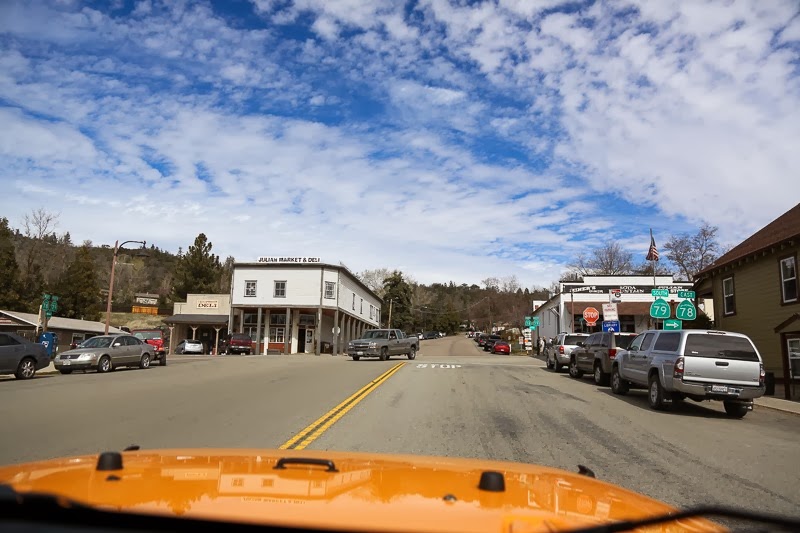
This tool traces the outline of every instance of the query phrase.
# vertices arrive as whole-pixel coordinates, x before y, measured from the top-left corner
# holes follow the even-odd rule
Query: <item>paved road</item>
[[[404,360],[354,362],[342,357],[278,356],[210,358],[146,370],[126,370],[112,373],[43,377],[28,382],[0,381],[0,422],[4,427],[0,446],[0,464],[119,448],[135,443],[147,448],[190,446],[279,447],[365,385],[372,386],[337,413],[344,416],[308,444],[308,448],[476,457],[538,463],[573,470],[581,463],[593,468],[598,477],[679,506],[710,502],[792,515],[800,506],[799,417],[761,408],[741,420],[727,419],[720,405],[684,403],[673,414],[650,411],[643,391],[621,399],[587,379],[578,381],[545,369],[542,361],[524,356],[490,356],[478,351],[471,340],[459,336],[423,342],[421,353],[380,384],[374,380]]]

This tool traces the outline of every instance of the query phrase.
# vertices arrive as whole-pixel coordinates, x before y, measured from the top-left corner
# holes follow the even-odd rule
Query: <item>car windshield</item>
[[[615,341],[616,347],[620,349],[626,349],[630,346],[632,342],[636,337],[636,335],[615,335]]]
[[[97,337],[93,337],[84,341],[80,346],[82,348],[106,348],[111,346],[111,342],[116,338],[114,337],[99,336]]]
[[[142,331],[140,332],[136,332],[132,334],[141,340],[162,340],[162,333],[157,331]]]
[[[800,0],[0,0],[0,328],[32,343],[0,342],[0,508],[16,500],[5,488],[51,491],[104,509],[257,522],[271,520],[296,529],[514,533],[595,526],[678,508],[713,506],[800,515],[800,352]],[[62,502],[33,512],[46,518],[83,508]],[[18,465],[57,459],[32,471],[11,470]]]

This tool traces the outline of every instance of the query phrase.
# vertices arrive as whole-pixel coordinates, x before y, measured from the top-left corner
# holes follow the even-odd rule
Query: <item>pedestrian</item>
[[[540,356],[543,355],[545,346],[545,341],[543,337],[539,337],[538,348],[538,353]]]

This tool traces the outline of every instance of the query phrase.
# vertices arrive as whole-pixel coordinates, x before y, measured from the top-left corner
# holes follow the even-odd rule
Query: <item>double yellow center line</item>
[[[406,363],[401,362],[379,376],[308,426],[286,442],[280,446],[280,449],[302,450],[324,433],[328,429],[370,393],[401,369]]]

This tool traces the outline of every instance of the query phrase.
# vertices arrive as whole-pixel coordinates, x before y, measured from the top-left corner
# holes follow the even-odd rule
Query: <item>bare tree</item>
[[[26,214],[23,218],[23,227],[25,236],[34,239],[42,240],[53,232],[58,225],[60,213],[52,213],[43,208],[33,209],[30,214]]]
[[[692,281],[697,273],[712,264],[719,256],[720,248],[715,237],[719,229],[704,222],[695,235],[686,234],[674,235],[663,245],[667,252],[666,257],[679,268],[681,277],[688,281]]]
[[[501,280],[500,285],[502,291],[510,293],[517,292],[521,287],[519,280],[516,275],[509,275],[511,276],[506,276]]]
[[[500,286],[500,280],[496,277],[488,277],[481,281],[485,289],[495,291],[499,290]]]
[[[392,274],[392,271],[385,267],[373,269],[368,269],[356,274],[357,276],[363,283],[380,297],[382,298],[385,292],[384,285],[384,280]]]
[[[27,238],[21,248],[23,260],[21,270],[22,279],[31,279],[36,275],[43,275],[48,283],[54,283],[64,269],[67,258],[63,257],[61,261],[45,261],[44,256],[49,244],[57,244],[57,239],[53,239],[54,231],[58,224],[60,214],[50,212],[43,208],[38,208],[23,216],[23,233]],[[62,256],[64,256],[67,250],[62,250]]]
[[[624,250],[617,241],[608,240],[601,247],[593,249],[590,256],[588,256],[582,252],[578,254],[574,262],[569,266],[572,271],[580,275],[616,275],[629,274],[633,272],[632,257],[632,253]]]

